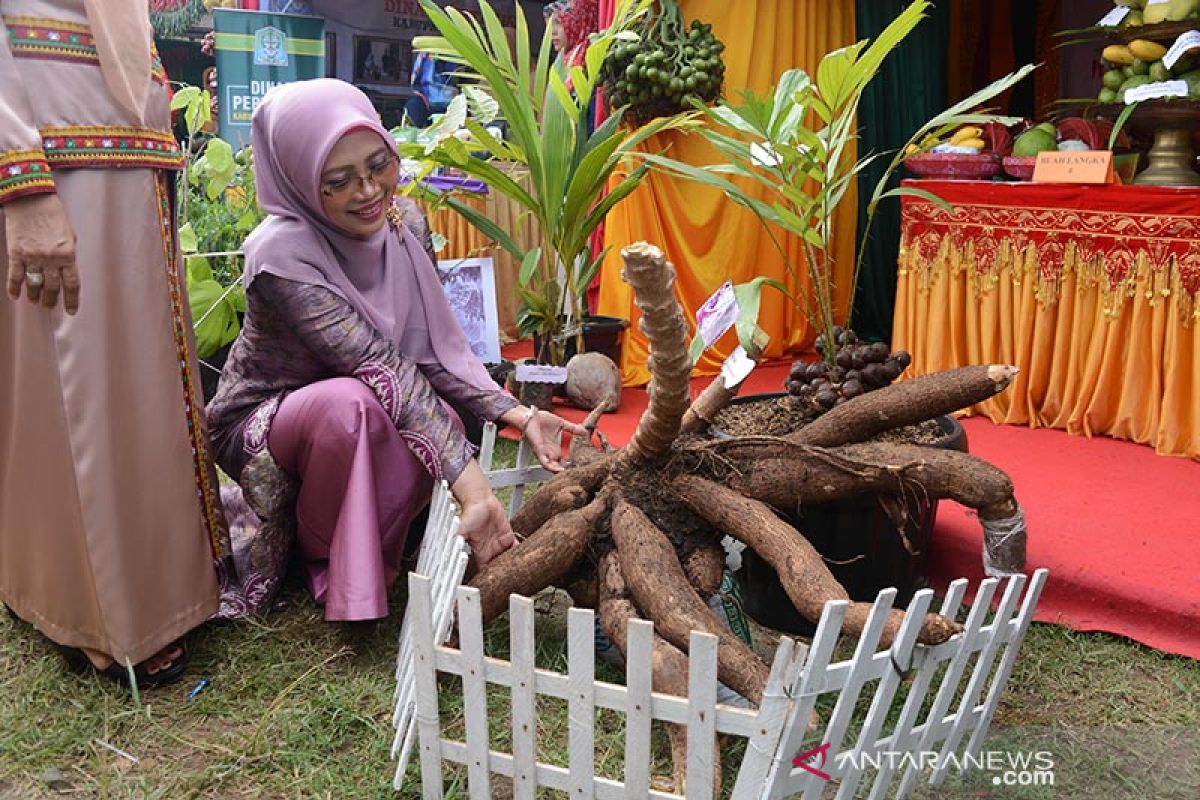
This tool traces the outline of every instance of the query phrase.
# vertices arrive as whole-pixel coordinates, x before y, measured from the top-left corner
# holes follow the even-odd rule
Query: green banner
[[[248,144],[252,113],[270,88],[279,84],[325,77],[324,19],[318,17],[254,12],[228,9],[213,9],[217,75],[220,135],[231,143]]]

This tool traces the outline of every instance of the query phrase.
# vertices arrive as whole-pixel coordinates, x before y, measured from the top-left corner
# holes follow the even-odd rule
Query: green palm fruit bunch
[[[670,116],[692,108],[695,101],[710,104],[720,97],[725,73],[722,53],[726,46],[712,34],[711,25],[695,20],[686,28],[676,0],[660,0],[661,13],[649,20],[639,41],[620,41],[610,51],[601,70],[601,80],[609,102],[613,108],[628,107],[628,113],[637,122],[645,122],[658,117]]]

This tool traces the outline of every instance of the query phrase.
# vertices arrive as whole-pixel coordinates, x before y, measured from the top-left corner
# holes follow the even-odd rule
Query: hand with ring
[[[62,293],[63,309],[69,314],[75,314],[79,308],[80,283],[76,261],[76,238],[58,194],[49,193],[29,196],[13,200],[3,206],[8,265],[7,288],[9,296],[16,301],[24,288],[29,301],[53,309]]]
[[[560,472],[564,469],[562,449],[558,437],[561,432],[576,436],[590,437],[589,431],[583,426],[563,419],[554,414],[529,407],[518,406],[501,416],[501,421],[519,428],[542,467],[552,472]]]

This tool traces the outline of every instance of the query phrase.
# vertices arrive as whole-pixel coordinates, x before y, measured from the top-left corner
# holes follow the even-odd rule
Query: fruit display
[[[694,100],[711,104],[720,96],[725,73],[725,65],[721,55],[726,46],[712,34],[711,25],[694,20],[685,28],[681,11],[676,0],[659,0],[660,13],[649,19],[639,41],[619,42],[610,50],[601,71],[601,80],[610,103],[614,108],[627,107],[635,120],[642,122],[692,109]]]
[[[1190,99],[1200,99],[1200,70],[1194,52],[1185,53],[1169,67],[1162,60],[1169,48],[1157,42],[1140,39],[1136,39],[1126,44],[1113,44],[1104,48],[1102,57],[1108,68],[1103,74],[1102,83],[1097,99],[1101,103],[1124,103],[1126,95],[1129,90],[1143,85],[1173,80],[1187,81]]]
[[[1131,9],[1119,25],[1123,28],[1133,28],[1167,22],[1176,22],[1191,19],[1200,19],[1200,0],[1169,0],[1165,2],[1152,3],[1148,0],[1116,0],[1116,4]]]
[[[788,393],[822,410],[828,410],[864,393],[887,386],[897,379],[913,360],[907,351],[890,352],[886,343],[860,343],[854,332],[836,325],[832,330],[834,341],[830,343],[823,334],[817,338],[815,348],[823,359],[813,363],[797,361],[792,365],[786,385]],[[825,359],[828,350],[833,350],[835,366],[831,366]]]

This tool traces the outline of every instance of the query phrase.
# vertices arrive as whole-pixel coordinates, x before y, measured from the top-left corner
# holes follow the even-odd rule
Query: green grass
[[[56,796],[41,779],[49,768],[58,768],[70,784],[70,796],[108,798],[418,798],[417,766],[411,766],[405,792],[391,792],[390,724],[396,644],[404,600],[402,586],[393,591],[391,616],[376,624],[349,626],[326,623],[301,588],[286,589],[282,608],[259,620],[207,625],[186,639],[193,659],[189,677],[180,685],[143,693],[140,706],[117,686],[93,676],[66,673],[59,657],[28,627],[0,614],[0,799]],[[1076,633],[1056,626],[1033,625],[1000,708],[987,749],[1049,749],[1055,754],[1055,788],[995,789],[982,774],[940,790],[917,792],[921,798],[1200,798],[1200,662],[1162,654],[1113,635]],[[565,670],[565,601],[553,593],[538,598],[538,666]],[[562,702],[543,698],[539,707],[540,756],[551,763],[566,764],[567,714]],[[617,778],[623,768],[623,720],[612,712],[599,714],[596,737],[598,773]],[[508,696],[494,686],[489,695],[493,747],[507,744]],[[439,697],[449,732],[461,731],[462,709],[452,679],[442,680]],[[503,617],[486,630],[489,653],[503,657],[507,652],[507,624]],[[656,773],[669,776],[669,755],[660,730],[653,755]],[[739,745],[722,749],[726,778],[734,775],[743,748]],[[465,774],[448,769],[448,796],[465,797]],[[140,759],[136,765],[95,743],[98,738]],[[212,682],[194,700],[185,697],[201,676]],[[621,675],[598,663],[598,678],[621,683]],[[769,652],[773,637],[759,628],[756,646]],[[497,779],[493,794],[503,798],[506,787]]]

